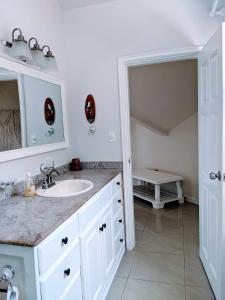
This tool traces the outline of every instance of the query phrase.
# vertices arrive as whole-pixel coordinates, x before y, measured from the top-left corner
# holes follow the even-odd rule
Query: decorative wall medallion
[[[95,101],[93,95],[88,95],[86,99],[85,106],[85,112],[87,120],[90,123],[94,123],[96,115],[96,108]]]
[[[45,101],[44,110],[45,116],[45,120],[48,125],[53,125],[55,121],[55,109],[54,104],[51,98],[47,98]]]

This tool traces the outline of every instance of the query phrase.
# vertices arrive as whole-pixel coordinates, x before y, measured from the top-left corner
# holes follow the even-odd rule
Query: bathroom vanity
[[[93,189],[81,195],[64,198],[51,198],[35,197],[28,199],[18,196],[1,203],[0,236],[0,266],[11,265],[15,270],[15,277],[13,283],[20,291],[20,299],[25,300],[90,300],[105,299],[125,250],[124,214],[122,188],[122,179],[120,171],[115,169],[101,170],[94,169],[77,172],[68,172],[59,179],[67,179],[78,178],[90,180],[94,183]]]

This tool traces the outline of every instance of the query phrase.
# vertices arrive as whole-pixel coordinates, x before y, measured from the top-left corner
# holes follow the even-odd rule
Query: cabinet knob
[[[121,244],[124,240],[122,239],[120,239]]]
[[[102,226],[104,227],[102,228],[107,228],[105,227],[107,226],[105,222]]]
[[[62,244],[66,245],[68,242],[68,237],[66,237],[62,239]]]
[[[122,202],[120,198],[118,201],[118,203],[121,203]]]
[[[103,231],[104,229],[103,224],[99,229],[99,231]]]
[[[70,272],[70,268],[69,268],[65,270],[64,269],[64,274],[67,276],[69,276],[71,271]]]
[[[119,219],[119,223],[122,223],[123,220],[121,219]]]
[[[120,184],[120,182],[115,183],[119,186]]]

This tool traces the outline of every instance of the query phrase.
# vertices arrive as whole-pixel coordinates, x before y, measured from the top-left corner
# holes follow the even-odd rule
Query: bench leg
[[[179,203],[183,203],[184,201],[183,192],[181,184],[181,182],[179,181],[176,182],[177,190],[177,194],[179,202]]]
[[[155,186],[155,201],[153,203],[153,208],[159,209],[164,207],[164,203],[161,203],[160,200],[160,186],[161,185],[157,184]]]

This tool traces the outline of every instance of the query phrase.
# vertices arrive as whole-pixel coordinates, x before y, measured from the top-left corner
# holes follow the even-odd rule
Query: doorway
[[[212,38],[203,49],[201,47],[182,49],[171,51],[164,51],[119,58],[119,78],[121,118],[122,144],[124,173],[124,194],[125,202],[127,249],[132,250],[135,245],[134,209],[132,181],[131,147],[130,132],[130,115],[128,73],[128,68],[134,66],[192,59],[198,59],[199,80],[201,88],[199,98],[200,112],[198,112],[200,123],[201,143],[200,160],[204,160],[208,162],[204,170],[202,163],[200,163],[200,173],[204,171],[204,177],[200,176],[201,181],[200,185],[201,189],[200,195],[201,211],[201,240],[200,255],[214,291],[216,295],[217,299],[223,299],[223,286],[222,282],[223,278],[222,265],[223,267],[222,248],[223,243],[221,233],[223,223],[222,219],[223,213],[220,202],[223,191],[220,173],[224,170],[221,163],[223,151],[222,150],[223,141],[217,138],[223,127],[223,111],[221,107],[223,102],[222,91],[223,84],[222,73],[222,59],[221,42],[224,32],[224,28],[221,29]],[[211,162],[210,157],[212,157],[215,146],[218,151],[218,155]],[[215,142],[211,147],[208,135],[211,135]],[[213,231],[206,228],[209,223],[217,230]],[[213,202],[218,204],[212,211]],[[213,241],[216,241],[216,246],[212,249]],[[215,103],[215,107],[210,105],[213,100]],[[215,134],[211,128],[216,129]],[[206,202],[206,207],[204,204],[204,199]],[[207,234],[210,238],[207,240]],[[207,149],[206,153],[203,149]]]

